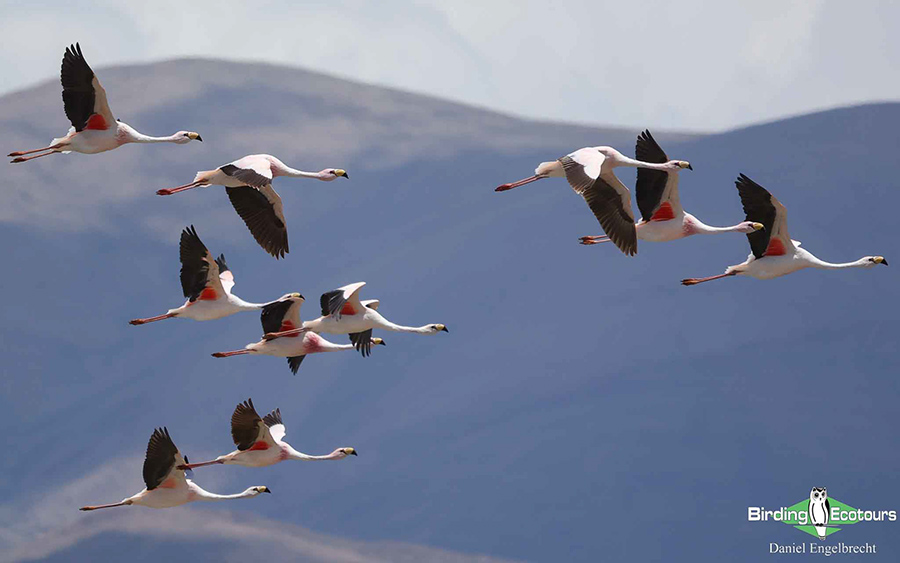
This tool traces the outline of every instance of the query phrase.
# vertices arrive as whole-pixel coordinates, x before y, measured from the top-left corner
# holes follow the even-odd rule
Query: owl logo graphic
[[[828,500],[827,491],[826,487],[813,487],[810,492],[808,510],[809,522],[814,526],[820,540],[825,540],[827,533],[827,526],[829,522],[830,514],[830,504]]]

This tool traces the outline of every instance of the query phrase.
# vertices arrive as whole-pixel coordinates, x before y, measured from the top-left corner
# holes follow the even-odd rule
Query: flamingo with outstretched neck
[[[186,475],[184,467],[188,462],[174,444],[166,427],[155,429],[149,440],[142,473],[146,488],[140,492],[117,503],[83,506],[79,510],[87,511],[124,506],[136,505],[152,508],[169,508],[197,501],[217,501],[256,497],[261,494],[271,492],[266,486],[251,487],[240,493],[223,495],[212,493],[203,489],[197,485]]]
[[[109,107],[105,91],[83,55],[78,43],[66,49],[61,68],[62,96],[66,115],[72,125],[66,136],[52,140],[49,146],[43,148],[9,153],[9,157],[15,157],[10,163],[21,163],[53,154],[74,152],[86,154],[94,154],[109,151],[129,143],[163,143],[186,144],[193,140],[203,141],[198,133],[189,131],[179,131],[167,137],[154,137],[142,134],[127,124],[115,119]]]
[[[215,185],[224,186],[231,203],[259,245],[277,259],[289,252],[288,238],[282,200],[272,186],[273,179],[280,176],[316,179],[327,182],[341,177],[350,179],[344,169],[327,168],[317,172],[306,172],[289,167],[276,157],[265,154],[257,154],[243,157],[213,170],[198,171],[193,182],[177,187],[157,190],[157,195],[169,195],[200,187]]]
[[[771,279],[809,268],[825,269],[870,268],[880,264],[887,266],[889,262],[882,256],[866,256],[852,262],[842,263],[831,263],[823,261],[804,249],[800,248],[800,242],[790,238],[787,228],[786,209],[771,193],[745,175],[740,174],[735,184],[739,192],[747,220],[761,222],[766,228],[746,235],[751,248],[751,253],[743,263],[727,267],[723,274],[702,278],[689,278],[682,280],[682,284],[688,286],[737,275],[753,277],[759,279]]]
[[[180,469],[191,469],[215,464],[238,465],[249,467],[262,467],[272,465],[287,460],[316,461],[338,460],[357,455],[356,449],[349,447],[338,448],[328,455],[310,455],[297,451],[283,439],[286,432],[279,409],[274,410],[264,417],[259,416],[250,398],[244,402],[237,405],[231,418],[231,430],[232,438],[237,450],[210,461],[182,465]]]
[[[171,309],[164,314],[152,317],[134,319],[128,322],[132,325],[140,325],[172,318],[187,318],[200,321],[215,320],[240,312],[260,310],[267,303],[253,303],[245,301],[232,293],[234,277],[225,260],[224,254],[214,259],[197,234],[196,230],[192,225],[181,232],[179,257],[182,264],[180,278],[184,296],[187,300],[179,307]]]

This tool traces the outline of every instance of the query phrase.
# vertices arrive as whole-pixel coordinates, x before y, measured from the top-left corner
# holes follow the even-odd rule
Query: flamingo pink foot
[[[688,286],[706,282],[731,276],[736,275],[735,271],[734,272],[727,273],[709,277],[701,278],[691,278],[683,279],[681,282],[682,285]]]
[[[584,236],[580,238],[580,244],[585,245],[592,245],[606,242],[610,242],[609,236]]]
[[[212,356],[218,358],[222,358],[240,355],[249,354],[249,350],[234,350],[236,351],[222,352],[211,353]]]
[[[49,155],[54,154],[55,151],[51,151],[33,156],[27,157],[17,157],[10,161],[10,163],[20,163],[29,161],[38,158]]]
[[[175,317],[175,314],[167,313],[167,314],[156,316],[155,317],[134,319],[128,322],[133,325],[140,325],[152,322],[154,322],[170,318]]]

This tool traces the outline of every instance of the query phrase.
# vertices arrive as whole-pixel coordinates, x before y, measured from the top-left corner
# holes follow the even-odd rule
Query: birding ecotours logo
[[[809,497],[790,506],[771,509],[764,507],[748,507],[748,521],[771,521],[782,522],[823,541],[829,536],[840,531],[843,527],[863,522],[893,522],[897,520],[897,510],[863,510],[855,508],[829,496],[826,487],[814,487],[810,490]]]

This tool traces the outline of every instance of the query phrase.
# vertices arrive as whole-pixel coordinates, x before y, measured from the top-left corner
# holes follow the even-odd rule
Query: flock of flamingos
[[[883,256],[867,256],[849,263],[829,263],[815,257],[787,234],[786,209],[771,193],[742,173],[735,182],[747,220],[729,227],[712,227],[682,209],[678,192],[679,172],[693,169],[688,161],[670,160],[648,131],[638,135],[634,160],[607,146],[581,148],[557,160],[540,163],[533,176],[495,188],[502,192],[546,178],[563,177],[585,201],[606,234],[581,237],[582,245],[610,242],[627,255],[637,254],[637,240],[664,242],[699,234],[746,233],[752,251],[746,260],[712,277],[683,279],[681,284],[690,285],[738,275],[768,280],[807,268],[833,269],[866,268],[888,264]],[[180,233],[181,282],[185,303],[158,316],[132,320],[134,326],[176,317],[202,321],[218,319],[243,311],[261,311],[262,339],[241,349],[213,354],[216,358],[260,354],[287,358],[289,367],[295,375],[307,354],[355,349],[365,357],[385,341],[372,335],[374,329],[423,334],[449,332],[443,323],[416,327],[394,324],[378,312],[379,300],[361,300],[359,293],[365,282],[350,283],[320,296],[321,317],[304,322],[299,318],[304,296],[293,292],[266,303],[246,302],[233,294],[234,276],[222,255],[214,259],[192,225]],[[236,450],[210,461],[193,464],[177,449],[166,428],[156,428],[150,438],[143,467],[144,490],[117,503],[81,507],[85,511],[131,505],[165,509],[190,502],[248,498],[270,492],[266,486],[253,486],[238,494],[221,495],[208,492],[192,482],[192,468],[216,464],[234,464],[258,468],[287,460],[339,460],[357,453],[352,447],[342,447],[325,456],[312,456],[297,451],[284,440],[285,429],[279,408],[261,417],[250,399],[237,405],[231,419],[231,433]],[[67,134],[41,149],[9,153],[16,164],[58,153],[98,154],[131,143],[186,143],[203,140],[197,132],[181,131],[166,137],[150,137],[115,119],[108,105],[106,93],[76,44],[66,49],[61,68],[62,95],[66,115],[72,126]],[[272,187],[274,177],[285,176],[331,181],[349,176],[344,169],[327,168],[315,173],[293,169],[271,155],[249,155],[212,170],[198,172],[191,183],[157,191],[162,196],[211,185],[223,185],[231,203],[259,245],[277,259],[290,252],[282,200]],[[636,198],[641,220],[635,223],[629,190],[614,174],[615,167],[637,167]],[[321,337],[321,333],[348,336],[351,344],[335,344]]]

